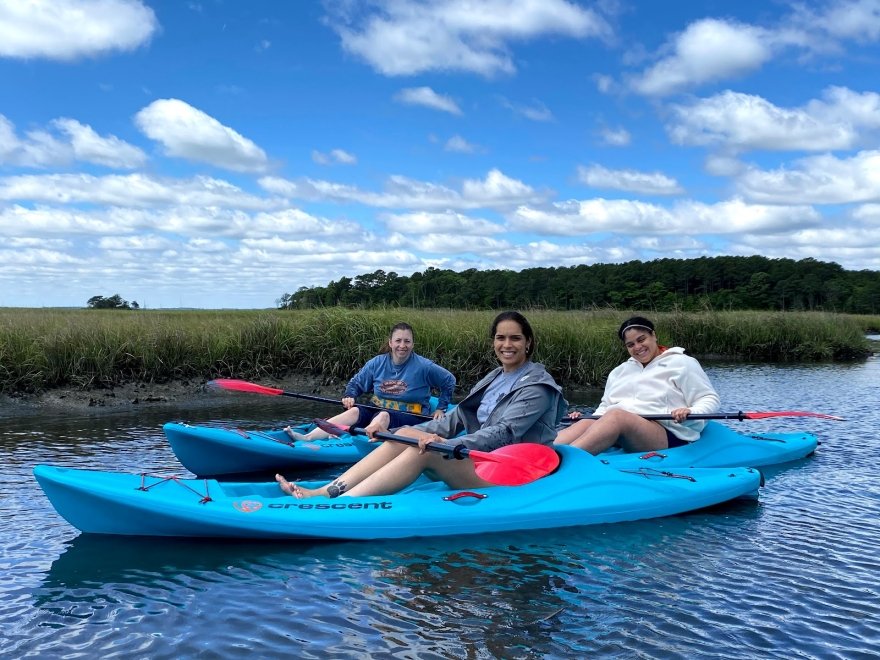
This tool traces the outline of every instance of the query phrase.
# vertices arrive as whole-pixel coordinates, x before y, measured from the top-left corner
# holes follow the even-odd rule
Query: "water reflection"
[[[291,653],[304,657],[394,655],[405,657],[778,657],[782,648],[789,657],[870,657],[880,636],[880,574],[873,549],[880,537],[880,495],[875,468],[880,420],[876,398],[880,362],[875,359],[856,365],[710,365],[708,369],[729,411],[805,409],[844,415],[846,422],[786,418],[736,423],[757,431],[809,431],[823,440],[815,457],[764,472],[770,478],[759,500],[656,521],[517,534],[373,543],[262,543],[109,538],[79,534],[56,515],[29,473],[37,461],[106,469],[180,468],[164,442],[160,426],[171,419],[261,428],[327,414],[327,407],[266,397],[233,405],[233,398],[194,408],[75,416],[6,415],[0,440],[4,469],[0,474],[0,553],[4,579],[0,586],[0,647],[12,656],[229,657],[247,649],[259,658]]]

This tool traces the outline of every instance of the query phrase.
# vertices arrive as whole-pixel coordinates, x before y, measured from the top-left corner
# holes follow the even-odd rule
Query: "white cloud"
[[[400,247],[412,249],[421,252],[446,255],[451,254],[462,254],[466,253],[483,254],[501,251],[509,249],[514,245],[508,241],[496,239],[483,236],[469,236],[467,242],[463,245],[460,235],[444,233],[427,233],[419,235],[413,235],[393,234],[388,237],[387,244],[391,247]]]
[[[768,150],[810,150],[847,149],[855,145],[858,135],[850,121],[851,116],[834,117],[827,104],[822,105],[822,111],[816,116],[807,110],[779,108],[761,97],[729,91],[688,104],[673,105],[671,109],[673,119],[667,126],[670,137],[675,144],[708,146],[721,145],[737,150],[755,149]],[[814,104],[812,108],[815,113],[820,105]]]
[[[49,174],[45,175],[20,175],[0,178],[0,200],[56,204],[96,204],[125,207],[150,207],[161,205],[221,206],[248,209],[267,209],[276,208],[284,204],[284,200],[262,198],[251,195],[226,181],[202,176],[189,179],[163,179],[142,174],[96,176],[85,174]]]
[[[477,3],[466,0],[436,0],[432,2],[421,2],[414,0],[379,0],[373,4],[372,13],[345,16],[343,4],[333,22],[346,50],[364,59],[377,71],[388,76],[411,75],[428,71],[466,71],[488,76],[500,73],[514,73],[515,66],[507,44],[512,41],[534,39],[546,35],[561,35],[575,38],[606,37],[610,34],[610,27],[597,13],[566,0],[487,0]]]
[[[518,180],[506,176],[499,169],[492,169],[484,180],[467,179],[463,182],[462,193],[465,198],[477,201],[484,200],[487,206],[500,204],[504,205],[517,203],[521,200],[536,197],[534,190],[526,184]]]
[[[592,200],[560,202],[545,208],[521,206],[509,217],[509,225],[516,230],[571,236],[590,234],[596,232],[613,232],[621,234],[639,234],[664,235],[680,233],[685,235],[702,234],[728,235],[743,232],[766,233],[793,230],[818,224],[820,215],[811,207],[804,205],[776,206],[749,204],[737,199],[707,204],[690,200],[677,203],[670,208],[633,200],[609,200],[598,198]]]
[[[306,236],[324,239],[346,239],[353,238],[363,234],[363,229],[358,223],[351,221],[333,220],[317,217],[299,209],[283,209],[278,211],[256,213],[250,220],[247,226],[241,226],[242,235],[270,235],[275,234],[288,235],[300,238]]]
[[[384,208],[408,208],[414,210],[464,210],[480,208],[505,209],[513,205],[541,201],[544,196],[520,181],[508,177],[498,170],[493,168],[484,179],[466,179],[462,183],[460,192],[444,185],[415,180],[397,175],[389,177],[384,192],[379,193],[361,190],[355,186],[306,178],[293,181],[277,177],[262,177],[258,183],[270,193],[303,200],[314,201],[364,204],[368,206]]]
[[[265,152],[250,140],[205,113],[178,99],[162,99],[153,102],[135,114],[135,123],[148,137],[161,143],[167,155],[210,164],[221,168],[242,172],[264,172],[269,165]]]
[[[117,168],[134,168],[146,163],[146,155],[138,148],[123,141],[112,135],[104,137],[97,134],[91,127],[69,118],[60,118],[50,122],[50,128],[60,132],[61,136],[54,135],[47,130],[39,129],[28,132],[24,138],[19,138],[12,123],[0,114],[0,164],[39,168],[67,165],[75,160]]]
[[[196,242],[210,236],[210,240],[268,239],[281,236],[288,240],[313,240],[341,245],[368,239],[358,223],[320,218],[297,209],[286,209],[273,212],[248,213],[236,210],[206,207],[182,206],[163,209],[129,209],[123,208],[75,209],[59,208],[45,205],[31,208],[16,205],[0,208],[0,236],[24,239],[31,236],[44,238],[58,235],[66,237],[87,236],[98,237],[101,248],[120,250],[169,249],[174,246],[168,241],[179,241],[181,237]]]
[[[464,153],[474,153],[480,150],[478,146],[470,143],[464,138],[458,135],[455,135],[448,140],[444,146],[444,151]]]
[[[515,113],[532,121],[543,122],[555,121],[554,115],[544,103],[535,99],[529,104],[516,104],[503,97],[501,99],[501,104]]]
[[[748,199],[765,203],[791,203],[836,204],[880,201],[880,150],[861,151],[852,157],[843,159],[827,154],[800,159],[794,162],[792,167],[768,171],[750,168],[735,181],[741,194]]]
[[[682,193],[683,189],[675,179],[658,172],[647,173],[629,169],[621,170],[611,170],[599,165],[592,165],[588,167],[578,166],[578,180],[587,185],[596,188],[619,190],[651,195],[673,195]]]
[[[229,245],[222,241],[209,239],[201,237],[194,238],[191,238],[185,245],[185,249],[193,251],[204,252],[216,254],[217,253],[227,252],[229,249]]]
[[[715,154],[707,156],[704,165],[705,171],[713,176],[726,177],[732,177],[740,174],[747,169],[746,164],[734,157],[726,155],[720,155]]]
[[[71,210],[40,206],[33,208],[14,205],[0,208],[0,233],[5,237],[17,236],[22,238],[34,235],[43,236],[61,234],[68,238],[80,235],[101,235],[126,231],[118,226],[103,212]]]
[[[851,212],[851,217],[856,220],[861,224],[871,225],[871,226],[880,230],[880,204],[865,204],[858,207]]]
[[[613,146],[626,146],[630,144],[631,140],[631,136],[629,132],[622,128],[612,129],[607,127],[600,130],[600,135],[603,143]]]
[[[618,90],[619,87],[613,77],[606,74],[595,74],[593,77],[597,90],[603,94],[609,94]]]
[[[7,237],[5,241],[7,248],[41,248],[53,250],[60,250],[69,248],[71,245],[71,241],[64,238],[48,238],[44,236],[38,237]],[[4,217],[4,211],[0,211],[0,218]]]
[[[97,245],[101,250],[116,251],[121,250],[138,252],[166,250],[175,244],[167,238],[148,234],[144,235],[130,236],[108,236],[102,237],[98,240]]]
[[[333,149],[330,153],[331,156],[336,162],[344,164],[356,164],[357,160],[356,156],[345,151],[341,149]]]
[[[462,111],[453,99],[450,97],[438,94],[434,90],[429,87],[424,86],[422,87],[401,89],[394,97],[395,101],[410,105],[418,105],[426,107],[456,115],[461,115]]]
[[[836,86],[831,86],[822,91],[822,99],[812,100],[806,104],[804,111],[817,119],[830,123],[844,123],[857,127],[872,129],[880,128],[880,94],[873,92],[859,93],[844,87]]]
[[[17,249],[13,250],[0,250],[0,260],[4,263],[7,276],[11,272],[14,276],[16,281],[21,282],[21,276],[36,272],[43,271],[42,275],[51,277],[55,272],[55,268],[59,266],[79,266],[85,264],[85,260],[57,250],[43,249]]]
[[[738,77],[756,70],[774,58],[782,57],[788,51],[798,51],[801,60],[808,61],[817,55],[842,54],[842,41],[851,40],[862,43],[877,41],[880,37],[880,4],[875,0],[829,0],[822,3],[791,3],[790,12],[775,23],[761,26],[714,18],[706,18],[693,22],[680,33],[673,35],[656,54],[657,62],[629,79],[629,86],[638,93],[654,96],[670,95],[699,85]],[[606,76],[598,80],[601,91],[615,89],[615,83]]]
[[[0,57],[25,59],[40,58],[67,60],[100,55],[112,51],[130,51],[148,42],[159,27],[154,11],[138,0],[54,0],[46,1],[4,0],[0,5]]]
[[[343,164],[352,165],[357,163],[357,157],[341,149],[334,149],[327,153],[322,152],[315,150],[312,151],[312,160],[316,163],[322,165]]]
[[[819,258],[823,261],[831,261],[842,264],[854,264],[850,268],[862,268],[880,271],[880,255],[875,242],[865,240],[866,235],[879,232],[880,225],[854,225],[850,223],[843,227],[824,227],[770,235],[759,235],[747,233],[737,236],[735,241],[728,246],[728,253],[745,255],[760,254],[769,258],[785,258],[790,259]]]
[[[421,212],[389,215],[384,218],[387,228],[397,233],[422,235],[430,233],[447,233],[459,236],[493,235],[504,231],[503,227],[489,220],[474,218],[453,211],[441,212],[443,213]]]
[[[803,24],[809,29],[826,32],[834,38],[843,39],[853,39],[857,41],[874,41],[880,38],[880,4],[875,0],[835,0],[827,3],[818,12],[806,5],[798,5],[796,17],[798,23]]]
[[[14,125],[4,116],[0,114],[0,164],[7,164],[26,167],[44,167],[67,163],[72,159],[72,149],[45,131],[41,130],[30,131],[23,140],[17,136]]]
[[[628,261],[640,258],[639,252],[628,246],[585,244],[559,244],[544,240],[537,240],[492,252],[485,253],[486,260],[479,266],[483,268],[501,268],[518,270],[535,267],[553,267],[586,264]],[[475,264],[466,265],[462,264],[459,268],[475,267]]]
[[[74,119],[60,118],[52,123],[69,136],[74,156],[77,160],[99,164],[109,167],[124,169],[136,168],[143,165],[147,159],[146,154],[140,149],[123,141],[112,135],[105,137],[98,135],[90,126],[84,125]]]
[[[690,24],[683,32],[675,36],[667,46],[671,52],[632,81],[633,90],[646,95],[665,95],[699,84],[740,75],[758,68],[772,56],[767,31],[752,26],[715,19],[703,19]]]

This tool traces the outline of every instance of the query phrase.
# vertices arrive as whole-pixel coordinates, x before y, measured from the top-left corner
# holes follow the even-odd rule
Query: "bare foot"
[[[275,478],[279,485],[282,491],[298,499],[306,499],[317,496],[322,496],[326,497],[327,495],[323,488],[317,489],[309,489],[301,487],[295,483],[289,481],[280,474],[276,474]]]
[[[280,474],[276,474],[275,479],[282,491],[291,496],[297,497],[296,493],[300,488],[294,483],[290,482]]]
[[[294,431],[289,425],[283,429],[288,436],[295,441],[307,441],[311,439],[307,435]]]

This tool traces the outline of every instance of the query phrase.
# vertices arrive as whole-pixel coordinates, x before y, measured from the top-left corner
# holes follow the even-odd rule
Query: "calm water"
[[[0,408],[0,502],[0,651],[9,657],[226,658],[248,651],[254,656],[431,658],[492,657],[787,658],[868,658],[880,650],[880,440],[880,359],[854,365],[709,367],[727,411],[804,409],[844,415],[846,423],[794,418],[733,423],[737,428],[759,430],[809,430],[823,438],[817,455],[786,468],[765,471],[769,478],[758,503],[743,502],[700,513],[645,522],[528,533],[444,539],[361,543],[240,543],[111,538],[81,535],[56,515],[30,474],[35,463],[139,471],[180,469],[161,435],[166,420],[209,421],[260,427],[336,412],[324,406],[290,399],[226,394],[210,395],[198,405],[144,409],[131,413],[47,417],[17,408]]]

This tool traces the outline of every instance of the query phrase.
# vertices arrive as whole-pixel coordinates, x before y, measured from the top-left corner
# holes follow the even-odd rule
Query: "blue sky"
[[[681,3],[554,0],[376,0],[298,1],[0,0],[0,306],[83,306],[92,295],[118,295],[147,307],[267,308],[286,292],[380,269],[405,275],[428,268],[522,268],[723,255],[761,255],[837,262],[845,268],[880,270],[880,89],[880,0],[692,2]]]

